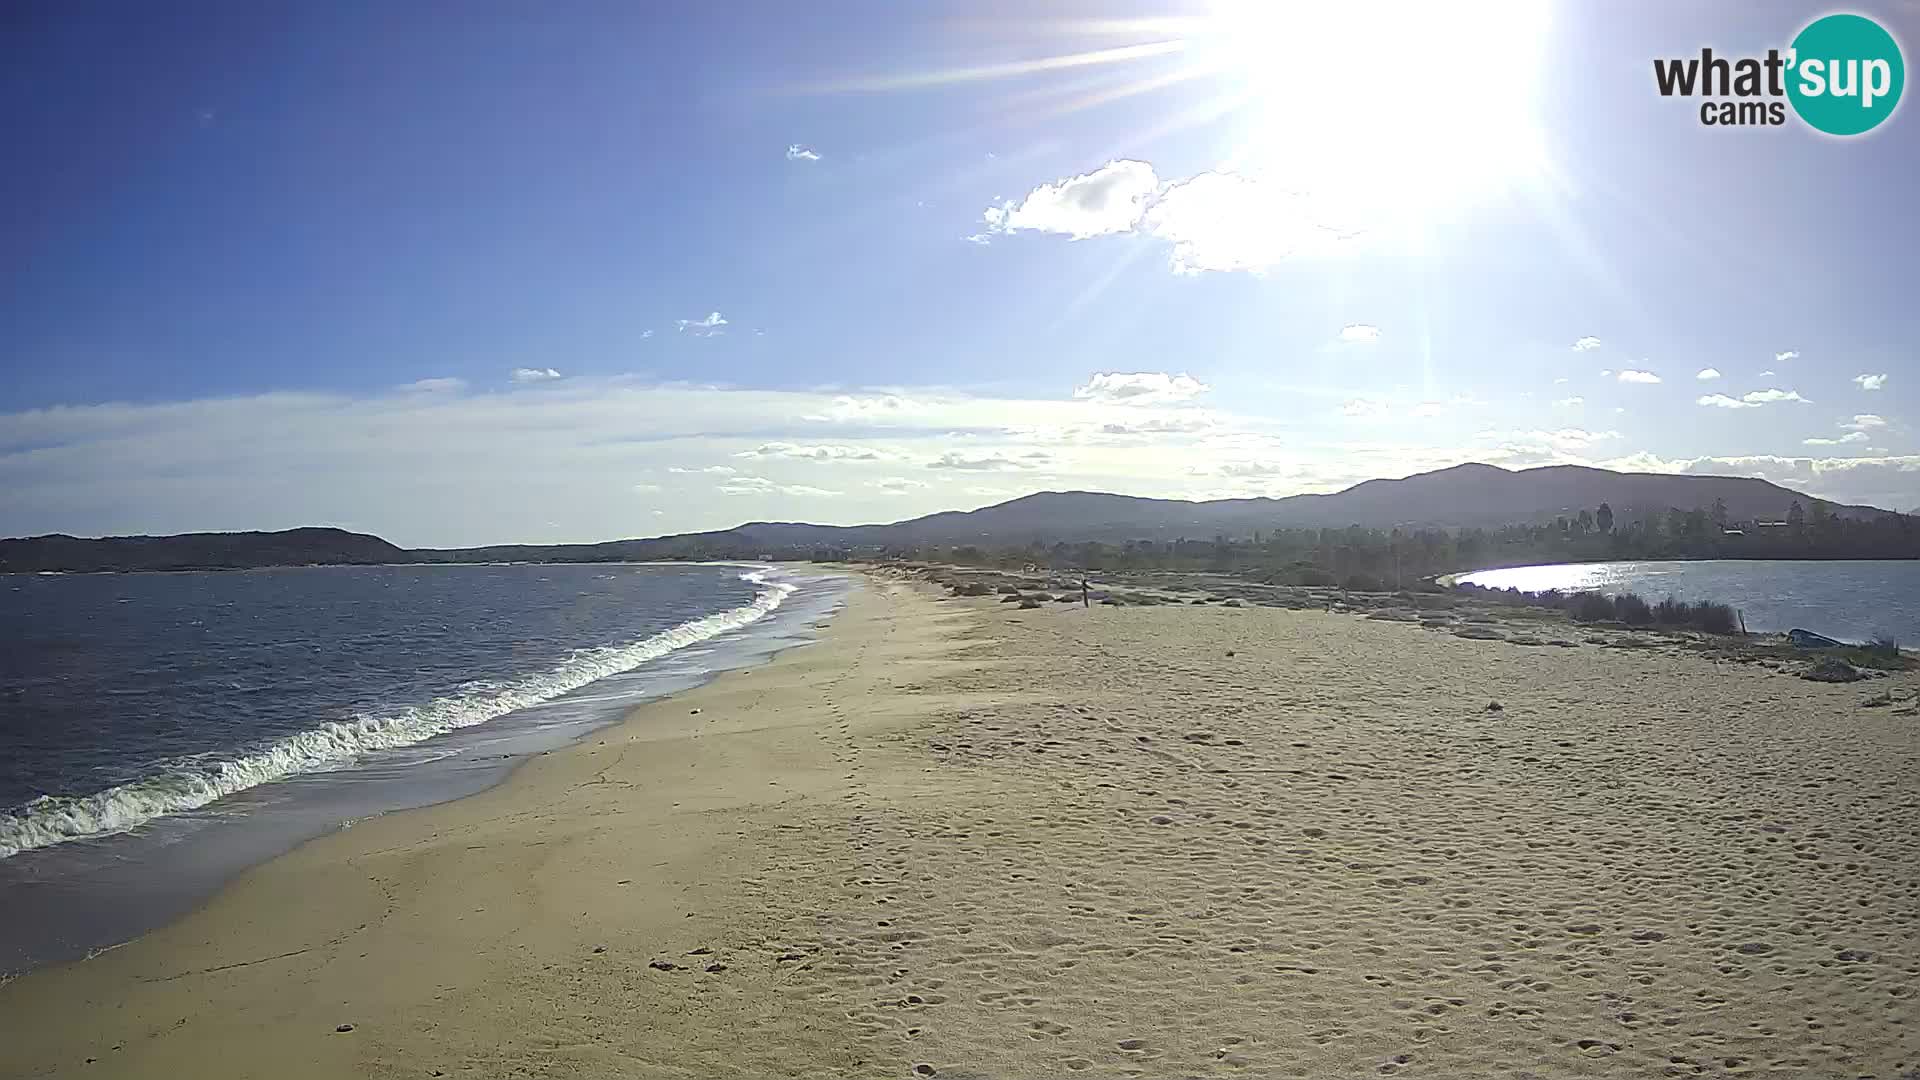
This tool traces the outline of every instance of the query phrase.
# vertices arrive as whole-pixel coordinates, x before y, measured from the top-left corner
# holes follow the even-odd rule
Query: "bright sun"
[[[1544,167],[1536,108],[1549,5],[1521,0],[1445,4],[1426,0],[1362,0],[1312,4],[1223,0],[1188,42],[1195,60],[1245,89],[1243,143],[1231,150],[1234,168],[1259,173],[1366,217],[1428,219],[1483,194],[1536,180]]]

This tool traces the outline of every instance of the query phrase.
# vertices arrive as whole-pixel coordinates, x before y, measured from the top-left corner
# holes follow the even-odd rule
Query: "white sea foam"
[[[581,649],[555,668],[503,684],[449,696],[389,714],[329,723],[276,740],[252,753],[230,758],[210,757],[177,763],[153,775],[85,796],[42,796],[14,813],[0,814],[0,860],[30,849],[126,831],[161,816],[197,809],[227,795],[292,775],[340,767],[367,752],[410,745],[552,699],[593,682],[756,621],[778,608],[796,586],[767,580],[764,570],[741,574],[741,579],[763,587],[751,603],[688,622],[631,644]]]

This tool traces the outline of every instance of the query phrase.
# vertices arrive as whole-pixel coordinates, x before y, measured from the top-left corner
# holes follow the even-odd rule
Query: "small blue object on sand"
[[[1796,628],[1788,630],[1787,636],[1791,645],[1803,648],[1832,648],[1843,647],[1844,643],[1804,629]]]

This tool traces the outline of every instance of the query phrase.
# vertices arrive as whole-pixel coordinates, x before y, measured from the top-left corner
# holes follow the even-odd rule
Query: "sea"
[[[739,564],[519,564],[322,567],[186,573],[0,575],[0,976],[109,948],[197,906],[234,874],[314,837],[377,814],[459,798],[499,782],[519,760],[585,737],[638,705],[807,642],[845,598],[846,576]]]
[[[1700,560],[1552,564],[1489,570],[1456,576],[1455,580],[1493,588],[1636,593],[1652,603],[1669,596],[1688,601],[1710,600],[1726,603],[1740,611],[1750,632],[1780,632],[1801,627],[1842,641],[1863,642],[1890,637],[1908,648],[1920,644],[1920,561]]]

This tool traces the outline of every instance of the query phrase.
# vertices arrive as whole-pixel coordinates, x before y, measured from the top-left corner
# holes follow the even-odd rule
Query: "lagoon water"
[[[1702,560],[1557,564],[1489,570],[1459,576],[1457,580],[1492,588],[1587,590],[1609,593],[1634,592],[1653,603],[1669,595],[1688,601],[1713,600],[1730,604],[1741,612],[1750,632],[1777,632],[1800,627],[1843,640],[1860,642],[1888,636],[1907,646],[1920,644],[1920,561]]]

